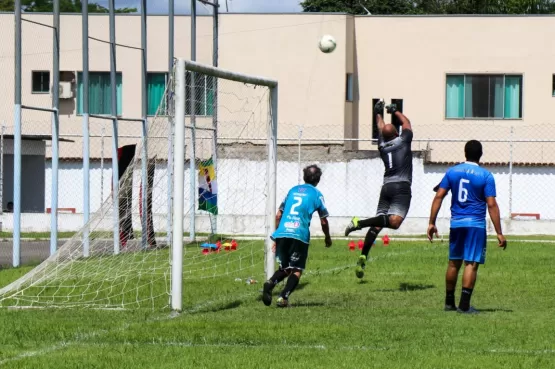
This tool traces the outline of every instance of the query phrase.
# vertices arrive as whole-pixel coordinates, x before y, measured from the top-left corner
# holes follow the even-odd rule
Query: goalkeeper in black
[[[374,107],[379,134],[378,147],[385,169],[383,185],[381,189],[376,216],[366,219],[353,218],[345,230],[345,236],[348,236],[351,232],[370,227],[365,237],[363,250],[357,262],[356,275],[359,279],[363,277],[368,255],[372,246],[380,231],[384,228],[398,229],[408,213],[411,201],[412,161],[411,143],[413,138],[411,123],[405,115],[398,111],[394,104],[385,107],[388,113],[395,116],[401,123],[401,133],[399,133],[393,124],[385,124],[382,116],[385,103],[381,99]]]

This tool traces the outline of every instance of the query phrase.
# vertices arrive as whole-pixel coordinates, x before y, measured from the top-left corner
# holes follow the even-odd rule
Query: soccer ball
[[[330,53],[334,51],[336,47],[336,42],[333,36],[329,35],[325,35],[320,39],[319,44],[319,46],[320,50],[324,53]]]

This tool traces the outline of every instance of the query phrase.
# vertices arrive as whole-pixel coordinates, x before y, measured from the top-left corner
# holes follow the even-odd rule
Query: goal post
[[[186,110],[187,98],[187,72],[198,73],[219,80],[225,80],[269,88],[269,105],[267,125],[266,198],[265,231],[264,272],[267,279],[273,274],[275,262],[272,249],[273,243],[270,237],[274,229],[274,218],[276,211],[277,156],[278,82],[271,79],[243,74],[178,58],[175,74],[175,101],[174,154],[173,171],[174,175],[173,190],[174,194],[173,199],[172,261],[171,308],[176,311],[182,311],[183,295],[183,253],[184,231],[183,227],[185,183],[184,179],[187,114]],[[217,146],[214,150],[214,156],[217,156]],[[213,100],[218,101],[216,95]],[[193,182],[189,186],[196,186]],[[195,145],[196,139],[191,143]],[[213,84],[218,87],[218,82]],[[222,114],[216,114],[219,118]],[[194,161],[197,158],[189,158]],[[188,216],[195,216],[193,213]]]

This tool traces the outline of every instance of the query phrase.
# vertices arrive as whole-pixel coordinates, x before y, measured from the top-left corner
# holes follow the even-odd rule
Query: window
[[[48,71],[33,71],[32,74],[32,93],[48,93],[49,91],[50,79],[50,72]]]
[[[552,77],[552,95],[555,96],[555,73]]]
[[[348,73],[346,76],[346,101],[350,101],[349,102],[353,101],[353,89],[354,91],[353,84],[353,75],[352,73]]]
[[[515,119],[522,118],[522,75],[448,75],[446,79],[446,118],[482,118]]]
[[[195,88],[194,105],[195,109],[194,111],[195,115],[206,116],[212,115],[213,111],[214,94],[213,79],[212,77],[196,73],[194,78],[195,82]],[[192,78],[191,72],[187,71],[186,78],[186,108],[185,106],[186,115],[190,115],[192,111],[191,108],[191,88]]]
[[[148,73],[147,80],[147,92],[148,106],[147,115],[153,116],[157,114],[164,115],[166,114],[166,107],[165,92],[167,80],[167,73],[156,73]]]
[[[107,115],[111,115],[111,93],[110,72],[89,72],[89,114]],[[122,73],[116,73],[117,115],[122,115]],[[83,114],[83,89],[82,72],[78,72],[77,104],[77,114]]]

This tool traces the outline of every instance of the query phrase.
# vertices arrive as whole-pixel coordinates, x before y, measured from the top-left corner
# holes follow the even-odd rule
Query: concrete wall
[[[261,234],[264,230],[265,192],[264,188],[265,162],[229,158],[220,160],[218,178],[219,232],[241,234]],[[331,215],[330,221],[333,233],[339,235],[351,216],[370,216],[375,213],[382,179],[383,165],[378,158],[350,160],[346,162],[320,161],[324,174],[319,188],[324,195]],[[502,215],[508,226],[510,200],[515,213],[539,213],[541,221],[527,219],[513,220],[507,231],[515,234],[554,233],[552,223],[555,219],[555,200],[542,196],[544,185],[546,189],[555,187],[555,176],[548,168],[515,168],[512,175],[512,192],[511,196],[508,168],[491,168],[496,178],[498,199]],[[422,158],[415,158],[414,163],[413,198],[406,224],[397,233],[423,233],[426,227],[430,204],[433,197],[432,187],[440,181],[445,171],[445,166],[424,166]],[[82,171],[78,164],[63,162],[60,167],[60,207],[76,208],[77,214],[60,214],[60,231],[76,231],[82,227]],[[155,215],[155,227],[157,231],[165,231],[167,175],[165,163],[157,163],[154,181],[153,208]],[[298,183],[299,163],[292,161],[280,161],[278,165],[278,201],[282,200],[290,187]],[[23,231],[48,231],[50,219],[47,214],[24,214]],[[101,171],[97,162],[91,166],[91,211],[97,211],[100,207],[100,188]],[[140,183],[140,172],[136,170],[133,181],[133,211],[138,214],[138,194]],[[109,165],[103,169],[104,199],[110,197],[111,179],[111,170]],[[197,231],[205,232],[210,229],[209,218],[197,211]],[[440,213],[444,232],[448,230],[449,206],[450,200],[448,196]],[[49,163],[46,165],[45,207],[49,207],[50,197],[49,179],[51,174]],[[185,213],[189,215],[189,173],[186,167],[185,178]],[[111,206],[100,223],[107,232],[111,229]],[[3,229],[10,229],[12,223],[11,214],[3,214]],[[134,216],[135,228],[140,229],[140,219]],[[313,231],[319,233],[319,226],[316,220],[313,225]],[[186,231],[189,227],[188,215],[184,221]],[[541,177],[541,188],[537,183]]]

